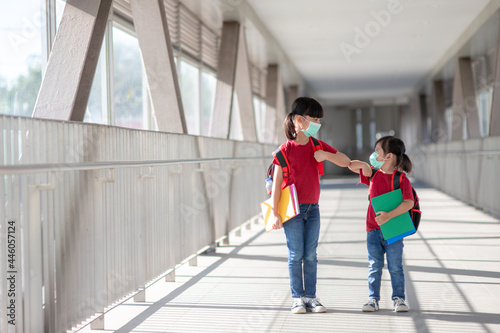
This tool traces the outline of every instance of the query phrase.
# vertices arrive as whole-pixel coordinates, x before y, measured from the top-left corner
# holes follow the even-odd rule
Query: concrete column
[[[113,0],[67,0],[61,21],[50,56],[32,117],[66,120],[83,121],[100,52],[111,6]]]
[[[232,107],[233,93],[237,58],[237,54],[239,38],[239,22],[224,22],[222,29],[221,44],[219,54],[216,90],[214,104],[214,109],[210,129],[210,136],[228,138],[229,134],[230,115]]]
[[[453,89],[452,120],[451,124],[452,128],[452,140],[459,140],[463,139],[463,121],[467,119],[467,133],[469,138],[475,138],[480,137],[479,118],[477,106],[472,72],[471,59],[467,57],[458,59],[455,74]]]
[[[240,24],[237,22],[224,22],[222,32],[217,79],[214,107],[214,111],[210,127],[210,135],[216,137],[229,138],[231,132],[241,128],[242,139],[246,141],[257,141],[254,111],[253,107],[250,68],[248,61],[247,48],[243,29],[240,29]]]
[[[284,133],[283,122],[287,113],[285,109],[285,99],[281,77],[281,72],[279,66],[276,64],[270,64],[267,69],[266,92],[266,130],[265,143],[279,143],[285,141],[286,137]]]
[[[500,79],[500,33],[497,41],[496,60],[495,70],[494,77],[493,95],[492,102],[492,106],[490,122],[489,135],[492,136],[500,136],[500,85],[499,87]]]
[[[240,28],[239,34],[240,34],[238,46],[235,74],[233,100],[232,104],[237,103],[238,108],[232,108],[232,112],[239,112],[239,115],[232,114],[231,117],[236,117],[236,119],[240,119],[240,124],[238,124],[241,128],[243,140],[248,141],[257,142],[257,137],[255,119],[255,113],[253,105],[252,78],[251,80],[250,67],[248,57],[246,41],[244,30]]]
[[[298,85],[292,85],[287,87],[286,106],[285,113],[289,113],[291,111],[291,107],[293,103],[299,96],[299,89]]]
[[[178,80],[170,38],[164,4],[162,0],[130,0],[132,14],[148,82],[152,105],[154,110],[159,131],[181,133],[187,133],[186,124]]]
[[[428,125],[428,114],[427,95],[423,94],[419,95],[419,102],[420,116],[421,132],[420,131],[421,138],[421,142],[424,143],[429,143],[430,139],[430,135]]]
[[[422,141],[422,126],[423,126],[421,113],[420,102],[420,97],[417,93],[409,99],[409,121],[410,123],[407,130],[411,131],[411,141],[407,144],[411,147],[419,145]]]
[[[277,111],[277,101],[279,73],[279,69],[278,65],[274,64],[272,65],[268,65],[267,69],[266,86],[266,98],[265,127],[264,142],[269,143],[273,143],[277,138],[276,136],[278,131],[277,125],[280,121]]]
[[[437,80],[433,81],[432,96],[431,107],[432,105],[432,111],[431,118],[432,116],[431,129],[431,140],[434,142],[447,141],[447,129],[445,119],[445,101],[443,81]]]

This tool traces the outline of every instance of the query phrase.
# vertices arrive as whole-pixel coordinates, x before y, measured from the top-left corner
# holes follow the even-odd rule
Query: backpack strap
[[[281,185],[281,189],[284,189],[286,186],[290,172],[289,164],[285,154],[283,152],[280,147],[273,152],[273,156],[277,159],[282,169],[283,173],[283,180]]]
[[[373,168],[372,169],[372,175],[370,177],[370,183],[372,182],[375,176],[380,170],[381,169]],[[370,196],[368,194],[368,200],[370,200]]]
[[[323,150],[323,147],[321,142],[315,138],[311,136],[310,139],[310,141],[314,148],[314,151]],[[319,174],[320,176],[324,175],[324,173],[323,162],[318,162],[318,166]]]
[[[392,178],[392,182],[391,186],[392,188],[391,190],[399,189],[402,181],[403,173],[397,170],[393,172]]]

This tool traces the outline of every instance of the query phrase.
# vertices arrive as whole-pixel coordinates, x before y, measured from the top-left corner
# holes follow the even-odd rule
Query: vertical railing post
[[[94,234],[94,252],[96,255],[94,259],[94,283],[95,307],[97,314],[101,314],[91,323],[91,329],[100,330],[104,330],[104,311],[108,301],[106,275],[106,259],[107,255],[106,248],[106,221],[104,213],[103,200],[104,183],[114,182],[114,169],[110,169],[110,173],[109,177],[95,177],[94,196],[94,219],[95,223]]]
[[[29,271],[26,277],[25,283],[29,286],[29,291],[26,296],[30,298],[25,300],[26,305],[28,303],[29,315],[24,318],[29,322],[25,327],[32,332],[40,331],[41,326],[44,332],[49,332],[49,323],[44,323],[44,310],[49,312],[48,317],[51,317],[50,311],[53,311],[55,299],[47,299],[43,300],[42,293],[44,283],[43,278],[44,274],[42,264],[42,260],[49,260],[48,243],[43,244],[42,239],[41,200],[40,190],[50,190],[54,189],[55,181],[55,175],[51,174],[51,183],[40,185],[33,185],[29,187],[28,237],[28,249],[29,263],[26,267]],[[45,287],[49,289],[49,281],[45,281]],[[45,310],[43,304],[45,300]],[[44,226],[46,230],[47,225]]]

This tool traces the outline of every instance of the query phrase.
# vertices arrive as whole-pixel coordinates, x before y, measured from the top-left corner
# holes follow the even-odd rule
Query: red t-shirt
[[[305,145],[301,145],[292,140],[290,140],[282,144],[280,148],[288,160],[289,166],[289,175],[287,185],[294,184],[296,187],[299,204],[313,204],[318,203],[320,193],[319,176],[318,163],[314,157],[314,147],[310,140]],[[324,142],[320,141],[324,151],[330,152],[336,154],[337,150]],[[275,157],[273,163],[279,166],[279,163]]]
[[[372,177],[373,182],[370,182],[370,178],[363,176],[360,172],[360,182],[369,186],[369,194],[370,198],[384,194],[391,191],[392,178],[392,174],[386,174],[381,169],[373,179]],[[402,192],[403,200],[409,199],[414,200],[413,195],[411,188],[411,184],[405,173],[402,173],[402,178],[400,184],[400,188]],[[376,229],[380,229],[380,227],[375,220],[376,215],[372,205],[370,204],[368,208],[367,215],[367,219],[366,230],[368,231]]]

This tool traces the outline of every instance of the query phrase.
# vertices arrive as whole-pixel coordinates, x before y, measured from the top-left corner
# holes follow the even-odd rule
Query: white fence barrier
[[[416,178],[424,181],[428,184],[472,205],[496,216],[500,216],[500,176],[497,171],[500,167],[500,137],[488,137],[477,139],[470,139],[466,141],[456,141],[426,145],[411,153]]]
[[[107,309],[121,299],[138,291],[188,257],[219,239],[259,212],[259,203],[265,199],[264,175],[274,147],[270,145],[86,124],[1,116],[0,173],[2,177],[0,185],[0,266],[1,332],[63,332]]]

